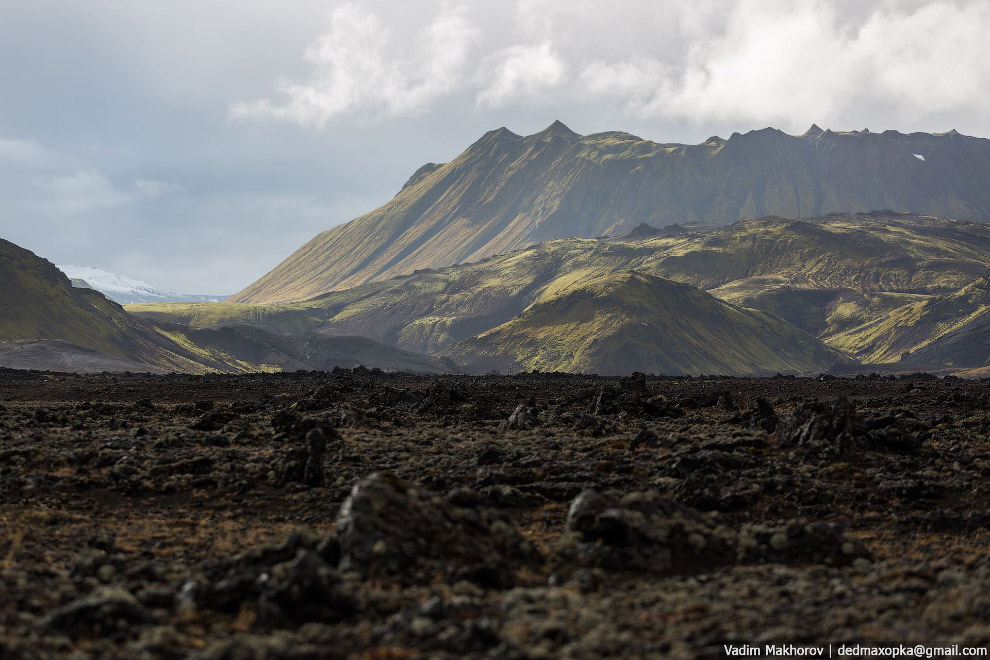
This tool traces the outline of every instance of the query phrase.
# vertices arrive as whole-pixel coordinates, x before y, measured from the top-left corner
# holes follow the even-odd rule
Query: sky
[[[127,0],[0,0],[0,236],[57,263],[97,267],[180,293],[231,294],[263,275],[312,236],[386,203],[421,164],[450,160],[487,131],[503,125],[520,134],[535,133],[558,119],[581,134],[619,129],[659,142],[697,143],[709,137],[773,126],[797,135],[815,122],[824,128],[939,132],[953,129],[990,138],[990,58],[986,57],[985,35],[990,33],[990,4],[982,0],[831,0],[564,0],[371,0],[363,2],[300,0],[173,0],[155,3]]]

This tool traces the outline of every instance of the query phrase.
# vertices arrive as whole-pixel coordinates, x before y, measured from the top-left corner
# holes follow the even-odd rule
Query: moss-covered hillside
[[[632,271],[625,271],[581,282],[537,302],[511,321],[451,347],[442,354],[477,371],[490,369],[560,371],[618,375],[638,371],[676,375],[695,374],[771,374],[777,372],[806,372],[826,369],[845,359],[841,354],[780,319],[758,311],[737,308],[691,286]]]
[[[307,301],[280,305],[217,304],[135,305],[127,308],[138,315],[206,327],[248,323],[275,333],[320,330],[362,335],[423,354],[442,350],[508,322],[536,303],[545,303],[579,285],[626,269],[691,284],[731,303],[768,312],[858,359],[877,360],[879,354],[868,346],[871,336],[886,331],[876,323],[895,310],[951,295],[981,278],[990,262],[990,224],[885,212],[860,214],[839,214],[796,221],[782,218],[748,220],[708,233],[680,233],[668,236],[642,231],[626,237],[609,239],[560,239],[468,264],[417,273],[327,294]],[[848,340],[847,333],[858,333],[855,341]]]

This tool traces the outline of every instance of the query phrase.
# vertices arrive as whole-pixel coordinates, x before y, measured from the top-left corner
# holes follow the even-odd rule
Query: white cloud
[[[670,74],[670,67],[658,61],[644,58],[634,58],[627,61],[608,63],[601,61],[592,61],[579,73],[578,84],[593,95],[617,97],[625,100],[628,105],[645,112],[645,107],[657,100],[658,89]]]
[[[307,51],[306,60],[315,70],[311,81],[281,81],[279,100],[267,99],[233,106],[232,116],[287,120],[315,127],[345,113],[373,119],[423,112],[446,99],[473,100],[477,111],[597,104],[602,110],[618,108],[637,117],[697,122],[730,122],[800,128],[812,121],[839,126],[868,116],[883,116],[891,123],[955,112],[990,119],[990,58],[985,57],[985,35],[990,28],[990,4],[979,0],[889,0],[873,5],[847,0],[698,0],[694,2],[615,0],[609,13],[590,0],[517,0],[511,13],[481,4],[438,5],[436,0],[419,0],[418,14],[430,16],[428,6],[438,7],[435,19],[417,31],[407,26],[408,18],[380,8],[376,13],[348,3],[332,11],[330,27]]]
[[[128,188],[122,189],[116,186],[100,171],[91,168],[78,171],[69,175],[34,179],[35,187],[40,190],[46,203],[53,205],[63,211],[76,214],[121,206],[169,194],[175,194],[185,191],[181,184],[145,179],[135,180]]]
[[[0,139],[0,162],[6,162],[18,165],[40,165],[56,159],[57,155],[34,140]]]
[[[134,196],[142,198],[155,198],[167,195],[172,195],[181,194],[186,192],[185,188],[181,183],[161,181],[152,179],[136,179],[131,186],[133,191]]]
[[[36,186],[44,192],[50,202],[67,211],[78,212],[117,206],[127,203],[130,199],[127,194],[114,188],[113,184],[100,172],[94,169],[85,169],[70,175],[53,177],[35,180]]]
[[[485,87],[477,94],[477,103],[498,108],[516,99],[536,97],[547,90],[561,84],[565,78],[566,66],[549,41],[535,45],[527,46],[521,45],[509,47],[495,54],[483,63],[482,68]]]
[[[378,115],[395,115],[422,110],[432,101],[453,91],[464,78],[468,52],[480,33],[466,20],[463,9],[446,9],[406,43],[396,37],[392,28],[382,24],[378,16],[352,4],[347,4],[332,11],[329,30],[306,51],[305,58],[315,69],[315,78],[309,82],[282,81],[278,88],[284,98],[281,103],[267,99],[233,105],[233,117],[285,119],[306,125],[323,126],[331,117],[350,112],[368,112]]]
[[[819,1],[741,0],[727,14],[725,22],[713,32],[703,32],[701,25],[712,29],[712,17],[686,15],[682,28],[693,35],[685,59],[674,64],[639,56],[609,61],[596,59],[582,69],[578,82],[591,95],[618,97],[631,110],[640,115],[710,121],[743,120],[760,124],[776,123],[796,129],[814,121],[827,123],[842,122],[867,107],[882,107],[889,121],[961,109],[986,115],[990,93],[990,58],[985,57],[985,33],[990,24],[990,5],[975,2],[965,3],[932,2],[918,7],[899,7],[891,2],[867,15],[863,21],[849,21],[833,4]]]
[[[886,10],[875,13],[859,32],[855,45],[860,65],[872,64],[868,84],[884,97],[891,99],[920,114],[962,107],[977,110],[985,116],[990,112],[990,60],[987,56],[987,32],[990,27],[990,5],[984,2],[964,3],[934,2],[921,7],[916,12],[900,13]]]

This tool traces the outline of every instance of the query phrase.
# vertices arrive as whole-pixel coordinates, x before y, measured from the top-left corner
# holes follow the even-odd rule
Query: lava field
[[[990,382],[926,376],[837,378],[612,378],[551,374],[419,377],[359,369],[317,373],[235,376],[74,375],[0,370],[0,659],[248,660],[305,659],[719,657],[728,643],[990,643]]]

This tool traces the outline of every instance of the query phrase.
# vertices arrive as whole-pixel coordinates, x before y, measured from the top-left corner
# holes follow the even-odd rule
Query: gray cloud
[[[539,130],[558,117],[580,133],[620,128],[658,141],[690,141],[771,125],[799,132],[814,122],[835,128],[947,130],[990,136],[990,60],[984,56],[983,36],[990,31],[990,6],[978,0],[887,0],[883,2],[784,0],[613,0],[606,11],[596,0],[518,0],[511,5],[447,0],[336,2],[298,0],[288,3],[178,0],[154,4],[112,0],[73,3],[41,0],[0,5],[0,75],[6,91],[0,115],[0,235],[56,261],[100,266],[174,291],[230,293],[262,274],[312,235],[386,202],[420,163],[450,159],[485,131],[505,124],[521,134]]]
[[[306,53],[306,59],[317,68],[314,81],[279,83],[287,102],[280,106],[267,99],[234,106],[234,116],[284,119],[322,126],[329,117],[349,111],[379,111],[381,116],[420,111],[445,96],[473,96],[480,108],[499,108],[522,99],[532,106],[560,107],[561,102],[605,102],[641,117],[703,121],[774,121],[793,128],[812,122],[844,121],[866,102],[881,105],[892,119],[921,119],[956,110],[986,119],[990,88],[990,58],[984,57],[986,28],[990,26],[990,6],[982,2],[885,2],[859,15],[841,4],[816,0],[740,0],[718,3],[646,2],[616,1],[606,13],[591,3],[520,0],[508,29],[486,31],[483,48],[471,48],[493,18],[477,6],[444,4],[423,31],[440,37],[405,41],[406,49],[388,53],[393,27],[375,13],[348,4],[332,12],[331,27]],[[479,72],[471,78],[462,74],[467,68]]]
[[[305,125],[323,126],[328,119],[339,114],[365,112],[386,116],[420,111],[437,98],[454,92],[465,76],[468,53],[480,32],[465,19],[463,8],[445,10],[413,35],[398,35],[395,28],[383,22],[377,14],[348,3],[331,11],[329,29],[305,51],[304,60],[315,68],[314,78],[305,84],[285,79],[279,81],[278,90],[285,101],[280,103],[266,98],[250,102],[233,104],[232,117],[285,119]]]

